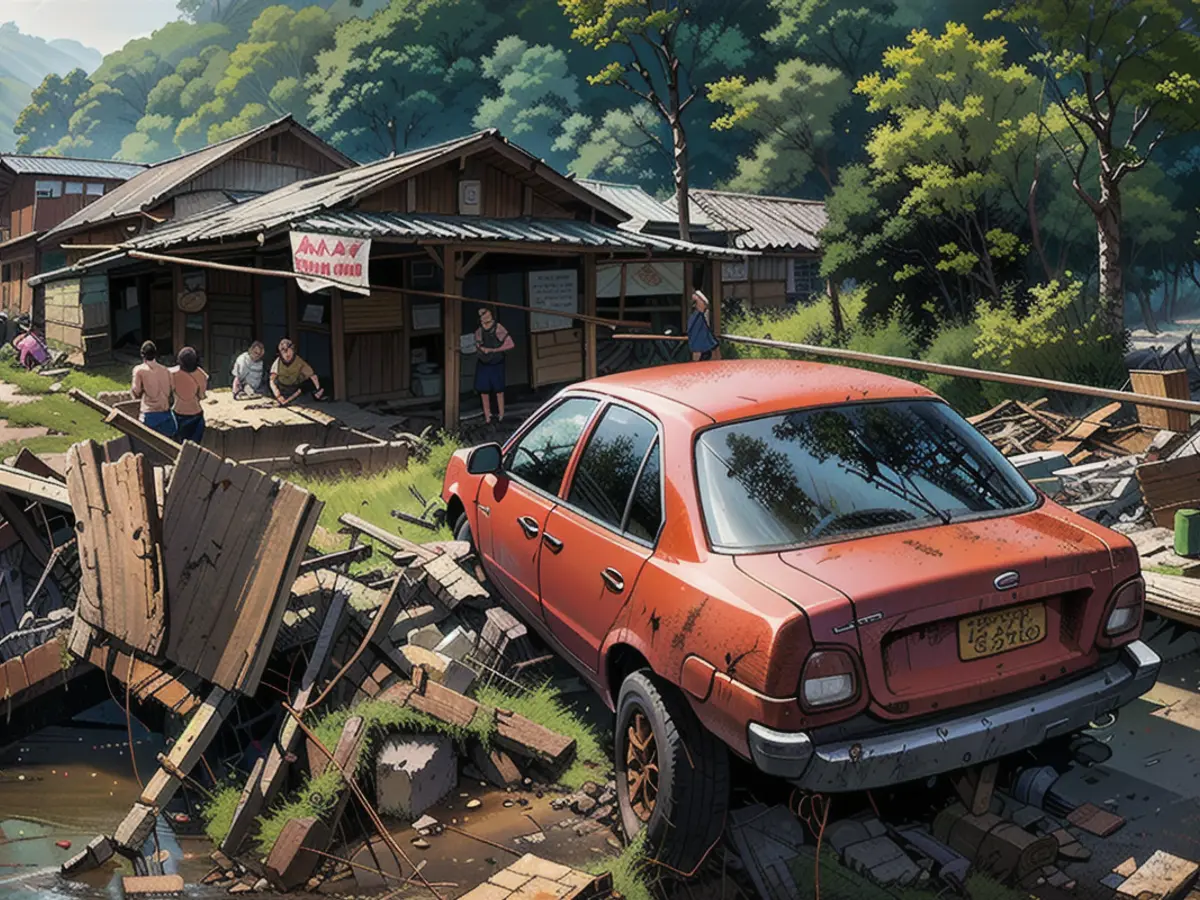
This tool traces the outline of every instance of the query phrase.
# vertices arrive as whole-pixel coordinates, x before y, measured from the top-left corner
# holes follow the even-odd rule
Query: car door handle
[[[615,593],[621,593],[624,589],[624,582],[623,577],[620,572],[610,567],[602,571],[601,576],[606,585],[609,590]]]
[[[542,538],[543,542],[552,553],[557,554],[562,550],[564,545],[562,541],[547,533],[543,533]]]
[[[537,521],[528,516],[518,517],[517,521],[524,532],[527,538],[532,539],[537,537],[539,533],[539,529]]]

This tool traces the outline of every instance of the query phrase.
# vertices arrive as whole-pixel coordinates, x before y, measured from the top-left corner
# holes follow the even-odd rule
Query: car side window
[[[599,404],[599,400],[575,397],[567,399],[550,411],[507,451],[504,468],[508,473],[537,488],[551,494],[557,494],[571,456],[590,418]]]
[[[567,502],[616,530],[621,531],[626,509],[645,456],[657,437],[657,431],[653,423],[645,417],[622,406],[613,405],[606,410],[589,438],[573,477]]]
[[[663,517],[661,479],[661,442],[656,441],[647,454],[638,481],[631,498],[624,531],[631,536],[652,543],[656,540],[661,526]]]

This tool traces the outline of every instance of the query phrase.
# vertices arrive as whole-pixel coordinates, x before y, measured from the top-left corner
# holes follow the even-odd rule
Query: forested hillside
[[[50,74],[65,75],[77,67],[89,73],[100,64],[102,57],[100,53],[76,41],[58,40],[49,42],[23,33],[12,23],[0,24],[0,152],[13,151],[16,139],[12,130],[17,118],[30,101],[32,89]]]

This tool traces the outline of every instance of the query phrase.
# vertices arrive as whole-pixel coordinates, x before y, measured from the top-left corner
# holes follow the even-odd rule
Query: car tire
[[[466,513],[465,512],[459,516],[454,527],[454,539],[457,541],[464,541],[470,544],[474,550],[473,538]]]
[[[617,706],[615,745],[616,792],[623,830],[630,841],[646,830],[646,856],[679,871],[690,874],[720,838],[724,828],[730,788],[728,752],[723,743],[703,727],[682,695],[673,687],[656,680],[647,669],[630,674],[621,685]]]

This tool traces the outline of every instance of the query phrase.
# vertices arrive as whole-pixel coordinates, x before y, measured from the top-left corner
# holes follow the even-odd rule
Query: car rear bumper
[[[967,715],[943,718],[858,739],[814,744],[808,732],[778,732],[753,722],[748,729],[751,758],[761,771],[787,779],[803,789],[825,792],[864,790],[919,779],[994,759],[1040,744],[1048,739],[1080,730],[1147,692],[1155,683],[1162,660],[1140,640],[1124,646],[1118,659],[1106,667],[1040,693]]]

